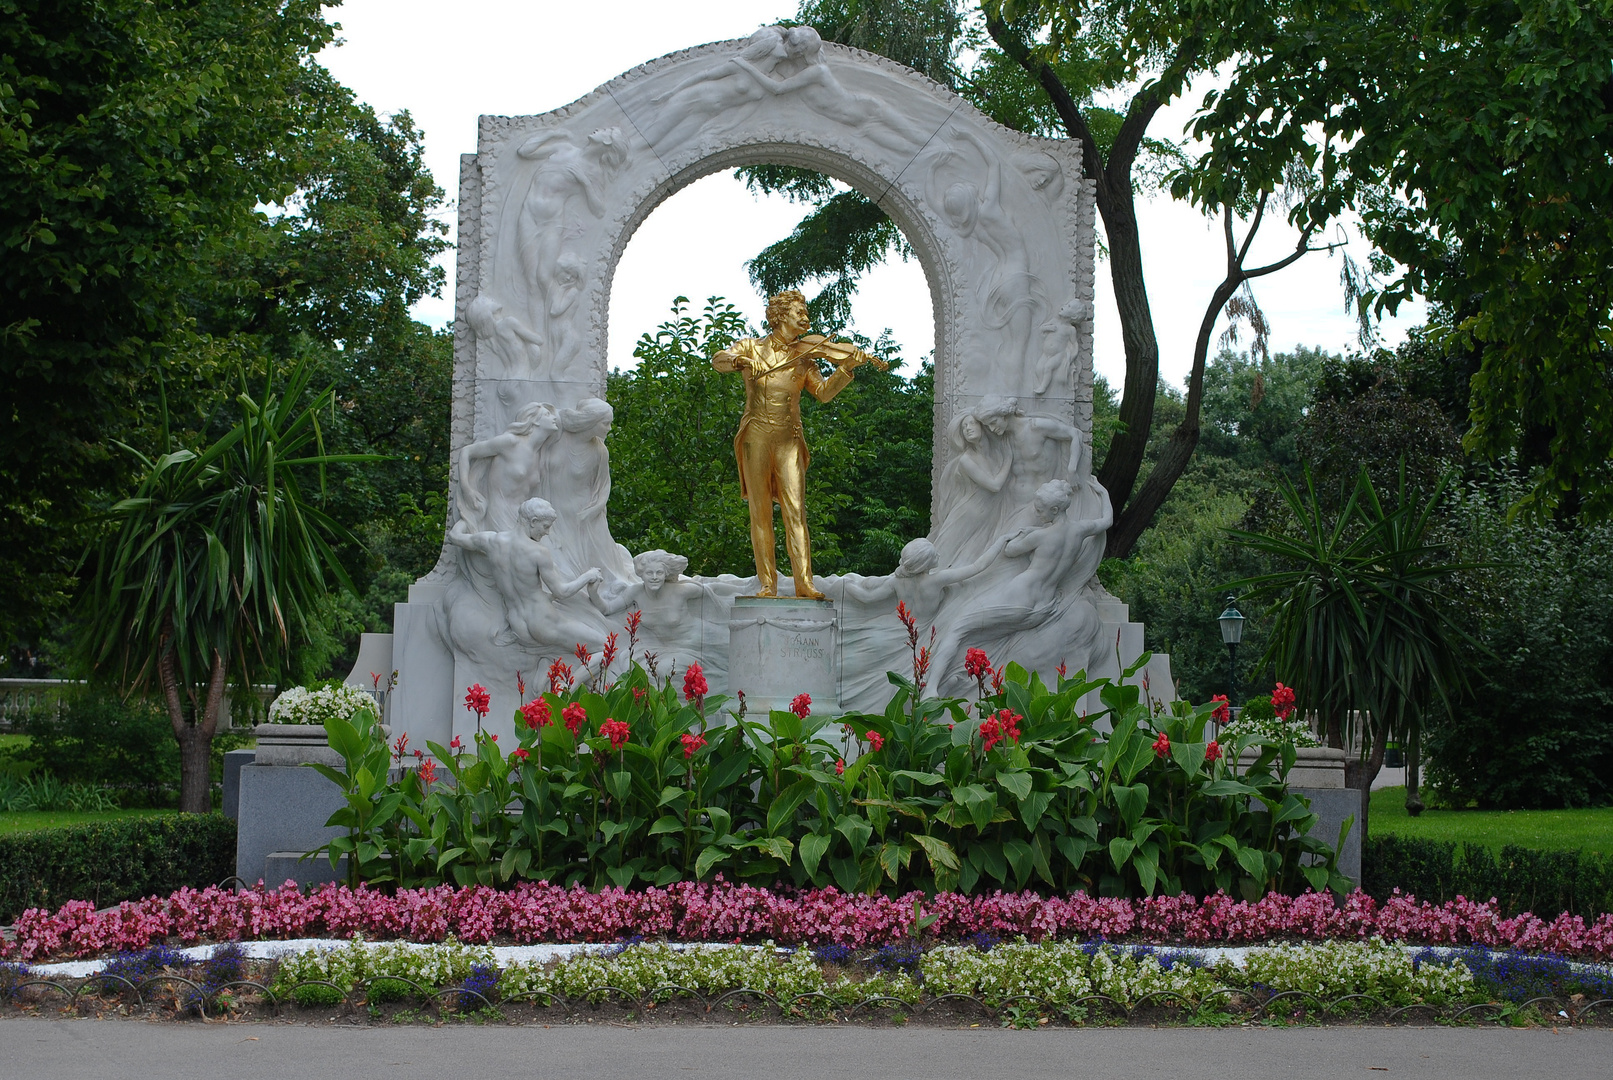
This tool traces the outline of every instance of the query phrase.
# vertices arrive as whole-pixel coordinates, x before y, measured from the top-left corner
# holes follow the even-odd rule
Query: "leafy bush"
[[[0,836],[0,922],[11,922],[26,908],[55,906],[69,900],[86,900],[102,906],[154,894],[166,894],[182,887],[202,887],[219,882],[234,873],[236,823],[219,814],[173,815],[118,820]]]
[[[620,886],[727,876],[856,892],[1047,887],[1112,895],[1237,892],[1252,900],[1272,890],[1347,888],[1328,842],[1306,835],[1317,818],[1284,781],[1294,748],[1245,734],[1221,746],[1206,737],[1210,705],[1154,714],[1133,686],[1061,676],[1053,688],[1009,663],[999,691],[972,702],[923,697],[922,686],[892,673],[896,693],[883,714],[847,714],[835,723],[810,715],[810,704],[721,727],[707,726],[721,699],[707,699],[698,665],[686,671],[683,700],[668,680],[658,685],[636,664],[613,685],[571,685],[565,672],[515,716],[519,746],[504,748],[480,732],[469,746],[428,744],[436,761],[409,758],[405,739],[388,749],[370,713],[324,725],[345,768],[313,765],[343,790],[347,804],[328,822],[348,831],[327,845],[332,858],[349,853],[352,878],[414,886],[443,880],[495,885],[521,878]],[[1080,704],[1094,690],[1105,707],[1088,716]],[[1258,749],[1252,764],[1237,763],[1245,746]]]
[[[66,694],[59,708],[34,710],[21,721],[19,729],[29,736],[29,746],[14,753],[19,760],[33,763],[32,776],[46,771],[61,783],[114,788],[125,805],[168,806],[179,777],[178,751],[168,719],[161,710],[137,699],[126,701],[111,693],[90,689]]]
[[[1495,898],[1505,917],[1530,912],[1545,920],[1565,912],[1588,919],[1613,910],[1613,856],[1581,851],[1547,851],[1507,845],[1498,854],[1480,845],[1387,835],[1369,838],[1363,853],[1363,890],[1382,902],[1396,889],[1437,904],[1460,896],[1479,901]]]
[[[47,774],[22,779],[0,774],[0,812],[55,811],[112,811],[117,809],[117,804],[111,793],[105,789],[79,784],[64,784]]]
[[[1536,808],[1604,805],[1613,800],[1613,621],[1613,524],[1535,522],[1522,515],[1509,521],[1506,509],[1528,490],[1521,481],[1469,486],[1457,499],[1452,522],[1467,557],[1492,564],[1462,576],[1461,591],[1469,632],[1490,650],[1470,690],[1453,703],[1453,711],[1432,721],[1427,736],[1428,776],[1442,798],[1463,807]]]

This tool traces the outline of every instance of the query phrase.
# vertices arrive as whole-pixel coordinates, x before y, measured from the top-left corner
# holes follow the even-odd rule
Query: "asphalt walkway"
[[[942,1080],[946,1078],[1218,1080],[1289,1080],[1409,1077],[1421,1080],[1596,1080],[1613,1076],[1613,1030],[1412,1027],[1234,1028],[1132,1028],[1035,1030],[778,1026],[654,1025],[379,1027],[343,1024],[165,1022],[137,1020],[58,1020],[0,1018],[0,1077],[4,1080],[145,1080],[301,1080],[389,1078],[536,1078],[562,1080],[689,1078],[720,1080]]]

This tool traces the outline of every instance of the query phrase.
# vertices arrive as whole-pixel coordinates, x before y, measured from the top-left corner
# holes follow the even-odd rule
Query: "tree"
[[[1473,645],[1441,587],[1467,566],[1439,561],[1447,549],[1428,535],[1434,511],[1443,493],[1443,483],[1422,499],[1409,490],[1402,472],[1393,505],[1385,505],[1364,468],[1351,496],[1335,514],[1329,512],[1307,471],[1304,494],[1285,479],[1278,486],[1290,516],[1285,532],[1228,531],[1235,543],[1275,560],[1279,568],[1232,584],[1249,590],[1250,598],[1272,600],[1270,638],[1262,663],[1273,663],[1278,679],[1295,688],[1298,708],[1318,711],[1330,746],[1343,749],[1359,734],[1360,756],[1346,762],[1346,786],[1367,793],[1380,769],[1390,737],[1416,738],[1433,699],[1447,705],[1468,682],[1470,657],[1462,646]],[[1352,730],[1352,714],[1358,710],[1368,718],[1364,731]],[[1363,793],[1362,835],[1367,836],[1368,801]]]
[[[1310,229],[1353,207],[1380,254],[1357,284],[1362,311],[1392,309],[1410,296],[1426,296],[1440,305],[1431,336],[1453,364],[1479,361],[1466,393],[1471,420],[1467,449],[1495,457],[1514,449],[1540,464],[1527,502],[1605,517],[1613,513],[1613,283],[1606,269],[1613,260],[1613,2],[1605,0],[1404,0],[1335,0],[1301,7],[1252,8],[1234,28],[1244,54],[1192,129],[1212,146],[1202,165],[1178,179],[1178,193],[1218,199],[1229,175],[1250,187],[1274,183],[1295,160],[1318,163],[1317,182],[1302,194],[1290,217]]]
[[[953,3],[904,4],[898,0],[804,0],[798,15],[826,37],[907,62],[955,88],[999,123],[1037,134],[1079,139],[1086,175],[1094,179],[1127,362],[1116,433],[1097,473],[1118,511],[1106,545],[1110,557],[1128,554],[1186,468],[1201,434],[1202,382],[1214,326],[1222,313],[1249,320],[1263,349],[1265,328],[1249,284],[1289,265],[1309,252],[1338,246],[1311,244],[1322,224],[1303,224],[1294,252],[1268,265],[1249,266],[1247,257],[1273,197],[1290,182],[1309,183],[1300,173],[1245,184],[1232,177],[1218,192],[1199,191],[1208,211],[1220,215],[1225,244],[1225,275],[1207,303],[1196,341],[1182,417],[1144,478],[1160,364],[1136,217],[1136,192],[1187,161],[1177,146],[1147,136],[1159,109],[1186,91],[1191,77],[1236,60],[1240,44],[1221,28],[1226,12],[1211,4],[1175,8],[1036,0],[985,0],[981,8],[983,36],[969,37]],[[786,169],[749,171],[752,186],[781,191],[817,207],[790,237],[766,249],[752,262],[752,277],[768,293],[824,274],[833,278],[817,300],[830,322],[842,318],[857,276],[890,250],[905,250],[892,224],[866,198]],[[957,66],[958,49],[967,42],[979,58],[966,71]],[[1116,93],[1130,96],[1123,108],[1108,108],[1099,100]],[[1240,238],[1235,219],[1242,214],[1250,221]]]
[[[199,0],[179,6],[128,0],[10,0],[0,5],[0,395],[0,549],[0,630],[19,630],[64,605],[80,540],[76,526],[101,491],[125,483],[128,462],[108,448],[107,438],[147,422],[149,375],[154,368],[205,358],[211,350],[175,351],[192,334],[185,291],[207,282],[220,251],[261,226],[254,206],[283,201],[293,188],[283,157],[305,60],[333,36],[317,0]]]
[[[134,694],[160,695],[181,753],[180,810],[205,813],[210,807],[209,753],[226,691],[232,685],[243,698],[258,684],[281,681],[291,662],[294,639],[308,627],[315,604],[331,584],[351,590],[351,583],[331,544],[355,539],[304,495],[299,474],[333,464],[367,459],[325,453],[318,416],[331,405],[331,390],[303,403],[310,371],[305,363],[293,369],[280,395],[267,377],[257,397],[244,391],[235,399],[240,418],[224,435],[199,451],[180,447],[165,437],[163,454],[153,459],[133,451],[143,473],[134,495],[116,504],[109,515],[113,528],[90,556],[89,587],[80,595],[80,647],[97,677]]]

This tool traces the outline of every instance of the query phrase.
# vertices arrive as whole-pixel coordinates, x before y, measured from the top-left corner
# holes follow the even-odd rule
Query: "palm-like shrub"
[[[1284,479],[1278,488],[1290,515],[1289,530],[1264,533],[1228,530],[1233,540],[1272,559],[1281,569],[1233,583],[1232,588],[1249,589],[1251,599],[1271,599],[1272,628],[1263,662],[1274,665],[1278,679],[1295,688],[1299,708],[1318,710],[1329,745],[1340,749],[1358,740],[1360,754],[1346,765],[1346,786],[1366,790],[1381,767],[1388,740],[1394,737],[1416,744],[1425,712],[1436,697],[1445,702],[1467,679],[1470,651],[1478,646],[1460,626],[1442,586],[1468,565],[1445,562],[1446,546],[1429,537],[1433,512],[1444,491],[1443,481],[1423,500],[1409,493],[1402,469],[1393,504],[1385,504],[1363,468],[1350,495],[1335,515],[1327,511],[1307,470],[1303,494]],[[1352,730],[1357,715],[1364,717],[1362,731]]]
[[[109,510],[110,528],[91,554],[78,609],[83,628],[79,642],[93,671],[128,693],[159,696],[166,709],[181,755],[180,810],[204,813],[209,807],[209,753],[226,690],[283,680],[290,662],[292,642],[308,623],[314,602],[333,584],[352,589],[331,542],[356,540],[305,496],[298,475],[315,468],[322,486],[326,464],[374,460],[373,456],[325,454],[318,414],[332,403],[329,389],[306,402],[309,367],[299,363],[277,396],[268,377],[256,397],[245,389],[236,397],[240,420],[212,444],[198,450],[176,447],[163,418],[164,453],[152,460],[131,448],[145,470],[134,494]]]

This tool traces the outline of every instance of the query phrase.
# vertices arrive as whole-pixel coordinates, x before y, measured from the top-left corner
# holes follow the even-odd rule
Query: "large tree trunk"
[[[176,741],[179,745],[181,770],[179,808],[183,813],[208,813],[211,809],[211,743],[217,728],[226,682],[226,670],[223,656],[215,650],[203,701],[196,702],[193,687],[181,688],[177,662],[170,645],[172,638],[172,615],[165,617],[165,627],[159,643],[158,667],[164,700]],[[193,699],[192,718],[185,716],[183,689]]]

